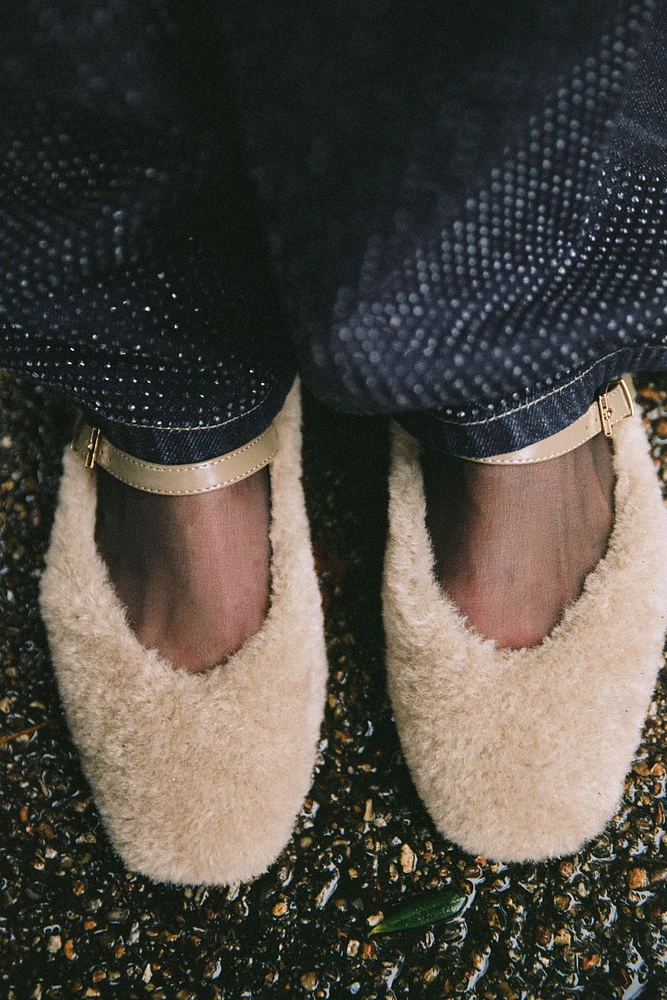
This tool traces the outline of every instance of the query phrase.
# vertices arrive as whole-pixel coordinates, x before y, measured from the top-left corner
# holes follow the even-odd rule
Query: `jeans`
[[[404,5],[392,0],[267,5],[258,0],[176,2],[75,0],[66,5],[34,0],[6,14],[0,41],[0,76],[6,98],[0,111],[0,367],[60,391],[100,424],[116,445],[146,460],[176,463],[202,460],[238,447],[265,429],[278,411],[298,369],[308,389],[336,410],[361,414],[391,414],[431,448],[475,458],[519,448],[557,431],[581,415],[606,383],[627,371],[666,368],[664,329],[667,258],[667,9],[653,0],[489,4],[480,0]]]

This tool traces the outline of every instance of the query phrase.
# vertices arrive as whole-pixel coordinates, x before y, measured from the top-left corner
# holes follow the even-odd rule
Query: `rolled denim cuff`
[[[270,392],[253,408],[229,420],[207,426],[172,426],[165,422],[164,426],[148,426],[104,420],[99,414],[86,413],[87,420],[100,428],[105,436],[118,448],[143,461],[172,465],[201,462],[237,449],[262,433],[272,422],[282,408],[295,377],[293,371],[275,383]]]
[[[636,347],[616,351],[577,374],[573,373],[556,381],[545,390],[503,409],[498,405],[489,404],[486,417],[482,406],[479,417],[459,419],[449,411],[403,412],[395,415],[396,421],[432,451],[469,458],[482,458],[514,451],[535,443],[562,430],[583,415],[605,386],[629,372],[664,368],[666,347],[655,345],[638,352]]]

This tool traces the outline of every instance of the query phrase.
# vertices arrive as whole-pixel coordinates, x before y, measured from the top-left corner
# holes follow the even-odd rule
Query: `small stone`
[[[571,943],[571,935],[569,931],[564,928],[559,929],[554,938],[555,945],[569,947]]]
[[[571,900],[569,896],[560,894],[562,895],[554,895],[554,904],[557,909],[563,912],[569,909],[571,904]]]
[[[72,890],[74,894],[78,896],[83,894],[85,891],[85,882],[78,880],[73,883]]]
[[[401,848],[400,859],[401,867],[404,873],[409,873],[415,870],[417,863],[417,859],[415,854],[411,847],[407,843],[403,843]]]
[[[372,798],[366,799],[365,808],[363,817],[364,821],[369,822],[373,820],[373,802]]]
[[[440,970],[437,965],[431,967],[424,972],[423,979],[426,984],[430,984],[440,975]]]
[[[152,976],[152,968],[149,962],[146,966],[142,975],[142,981],[145,983],[150,983]]]
[[[642,400],[658,403],[664,402],[665,398],[665,393],[658,390],[651,386],[647,386],[640,390],[639,395]]]
[[[317,988],[317,976],[315,972],[306,972],[300,978],[301,985],[308,991],[312,992]]]
[[[97,838],[92,831],[87,831],[76,838],[76,844],[92,843],[97,843]]]
[[[361,949],[361,955],[362,959],[366,960],[370,959],[375,958],[377,954],[375,948],[373,944],[369,942],[364,942]]]
[[[367,918],[367,922],[370,927],[375,927],[379,924],[384,920],[384,915],[382,911],[378,911],[376,914],[371,915]]]
[[[340,876],[337,871],[324,885],[316,897],[316,907],[320,909],[324,908],[335,891],[338,885]]]
[[[601,960],[599,954],[594,954],[592,955],[583,957],[582,962],[583,970],[587,971],[592,968],[599,966]]]
[[[649,883],[648,873],[645,868],[635,867],[628,874],[627,881],[629,889],[637,889],[646,887]]]
[[[667,420],[661,419],[656,422],[655,427],[655,433],[657,437],[663,438],[667,438]]]
[[[62,940],[60,935],[55,934],[50,936],[47,942],[47,951],[52,954],[54,954],[60,950],[62,946]]]
[[[346,952],[348,957],[354,957],[358,954],[360,947],[360,942],[356,939],[350,939],[348,942]]]
[[[546,948],[552,944],[553,938],[553,933],[550,929],[539,924],[536,931],[536,938],[540,945]]]
[[[220,976],[222,969],[222,965],[220,959],[215,960],[211,959],[206,964],[203,971],[203,979],[214,980]]]
[[[272,911],[272,915],[279,917],[284,916],[288,911],[288,905],[286,901],[280,900],[273,906]]]
[[[180,932],[172,932],[167,929],[160,930],[159,936],[160,940],[164,942],[171,942],[177,940],[180,936]]]
[[[570,861],[562,861],[559,866],[559,871],[562,877],[569,880],[573,876],[574,872],[574,864]]]
[[[120,923],[124,921],[128,918],[128,911],[124,909],[112,909],[107,912],[107,918],[110,923]]]
[[[76,958],[76,954],[73,940],[69,939],[65,942],[63,950],[65,955],[68,960],[72,960]]]
[[[4,714],[8,714],[11,711],[12,701],[10,697],[6,696],[0,700],[0,709]]]

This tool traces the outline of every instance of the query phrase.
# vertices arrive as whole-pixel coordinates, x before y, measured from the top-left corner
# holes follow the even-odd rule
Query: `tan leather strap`
[[[516,451],[483,458],[472,458],[467,460],[483,464],[506,465],[516,465],[531,464],[546,461],[572,451],[601,432],[611,439],[613,435],[613,427],[622,420],[634,414],[633,398],[634,388],[630,376],[624,376],[615,387],[601,394],[584,415],[563,430],[529,446]]]
[[[166,465],[142,461],[116,447],[95,427],[81,419],[75,429],[71,448],[83,457],[87,468],[98,466],[128,485],[149,493],[172,496],[195,495],[222,488],[248,477],[269,463],[276,453],[278,446],[276,429],[272,425],[260,435],[241,447],[224,455],[193,464]]]

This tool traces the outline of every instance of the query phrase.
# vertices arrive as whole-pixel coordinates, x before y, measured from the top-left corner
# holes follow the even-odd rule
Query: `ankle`
[[[499,647],[518,648],[539,644],[558,622],[565,607],[580,595],[585,578],[605,553],[613,518],[613,470],[609,442],[600,436],[571,453],[543,463],[516,467],[487,466],[427,453],[424,458],[424,481],[427,506],[427,527],[431,536],[438,582],[470,624],[484,637],[494,639]]]
[[[98,506],[96,541],[118,597],[127,610],[128,623],[143,646],[156,649],[172,665],[194,672],[211,668],[236,652],[261,626],[268,608],[270,562],[268,469],[231,486],[193,497],[163,497],[135,491],[101,472],[98,477]]]

